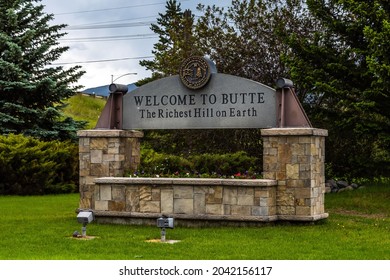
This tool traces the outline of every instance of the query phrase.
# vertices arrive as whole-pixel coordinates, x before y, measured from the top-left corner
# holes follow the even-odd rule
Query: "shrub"
[[[176,176],[181,177],[185,176],[194,177],[230,177],[232,176],[242,178],[257,177],[260,172],[261,168],[258,158],[249,156],[243,151],[234,153],[220,154],[203,154],[193,155],[186,158],[180,156],[155,152],[153,149],[145,148],[141,150],[141,163],[139,169],[135,175],[138,176],[153,176],[174,177]]]
[[[148,149],[146,148],[141,150],[141,162],[139,170],[136,174],[142,176],[160,175],[164,176],[168,175],[172,175],[180,173],[189,173],[192,169],[192,163],[188,160],[180,156],[162,153],[157,153],[152,149]]]
[[[78,183],[78,146],[71,142],[52,141],[48,142],[41,141],[31,137],[11,134],[7,136],[0,136],[0,194],[29,195],[56,193],[67,193],[76,191]]]

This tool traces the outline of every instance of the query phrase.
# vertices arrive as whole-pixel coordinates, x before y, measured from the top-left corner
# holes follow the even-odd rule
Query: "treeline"
[[[306,0],[233,0],[229,7],[199,5],[197,10],[203,14],[197,18],[192,11],[182,11],[180,3],[174,0],[168,0],[165,14],[160,14],[156,24],[152,24],[151,30],[159,36],[159,40],[154,46],[154,59],[141,61],[142,65],[153,72],[153,79],[176,74],[182,60],[189,55],[209,56],[216,64],[219,72],[240,76],[274,87],[276,79],[280,77],[290,78],[294,82],[295,90],[314,127],[328,129],[329,135],[326,140],[327,176],[343,178],[390,176],[390,120],[389,116],[390,48],[387,42],[390,37],[390,2],[381,0],[328,0],[324,1]],[[226,153],[241,150],[261,158],[261,141],[257,132],[250,130],[232,130],[228,131],[175,131],[151,132],[146,135],[155,143],[154,148],[176,154],[188,154],[192,152],[211,152]]]

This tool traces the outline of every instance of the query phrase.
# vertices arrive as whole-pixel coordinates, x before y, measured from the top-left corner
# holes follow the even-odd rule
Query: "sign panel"
[[[123,98],[123,129],[208,129],[231,128],[265,128],[276,127],[277,122],[276,93],[274,89],[257,82],[235,76],[225,74],[213,73],[206,85],[198,89],[191,89],[183,85],[178,75],[153,81],[126,94]]]

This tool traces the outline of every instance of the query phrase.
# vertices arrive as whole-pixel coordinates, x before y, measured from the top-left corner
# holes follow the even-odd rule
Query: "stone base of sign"
[[[263,173],[264,179],[278,180],[276,203],[278,218],[285,220],[300,220],[306,217],[320,217],[325,218],[329,215],[325,213],[324,205],[325,185],[325,138],[327,135],[327,130],[311,128],[277,128],[273,129],[265,129],[261,130],[263,142]]]
[[[83,208],[95,209],[95,204],[94,194],[95,190],[95,179],[101,177],[108,176],[113,177],[120,176],[124,176],[126,172],[136,170],[140,162],[140,140],[143,136],[143,132],[137,131],[111,130],[83,130],[78,132],[79,141],[80,179],[79,185],[80,197],[80,207]]]
[[[176,218],[181,224],[194,225],[198,221],[268,222],[277,220],[276,211],[276,180],[246,180],[224,179],[196,179],[174,178],[117,178],[108,177],[95,179],[95,216],[99,221],[112,219],[118,223],[139,224],[139,218],[145,223],[156,225],[156,219],[164,215]]]
[[[137,131],[105,130],[80,131],[80,209],[93,209],[97,221],[104,223],[140,224],[156,225],[156,219],[164,215],[175,218],[175,224],[190,226],[209,225],[257,225],[277,221],[301,221],[310,222],[327,218],[324,207],[325,184],[324,167],[325,137],[328,131],[314,128],[280,128],[261,130],[263,139],[263,165],[264,179],[260,180],[169,178],[123,178],[126,170],[135,170],[140,161],[140,147],[139,143],[142,133]]]

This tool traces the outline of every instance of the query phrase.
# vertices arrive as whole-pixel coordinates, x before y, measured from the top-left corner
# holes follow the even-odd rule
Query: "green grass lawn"
[[[86,129],[92,129],[94,128],[105,105],[107,100],[102,98],[96,98],[89,96],[85,96],[80,94],[76,94],[64,102],[68,105],[64,109],[65,115],[71,117],[76,120],[81,121],[87,121]]]
[[[167,238],[182,241],[175,244],[150,243],[145,241],[161,237],[158,227],[144,226],[112,225],[92,223],[87,228],[87,235],[94,235],[95,239],[90,240],[70,238],[75,230],[81,231],[81,225],[77,223],[75,210],[78,206],[78,194],[28,197],[4,196],[0,198],[0,259],[5,260],[78,260],[152,260],[156,259],[173,260],[257,260],[265,259],[272,260],[326,260],[330,259],[347,260],[390,260],[390,184],[372,186],[350,192],[326,195],[326,209],[330,216],[327,220],[312,224],[279,224],[253,228],[222,227],[218,228],[186,228],[178,227],[172,230],[167,230]]]

